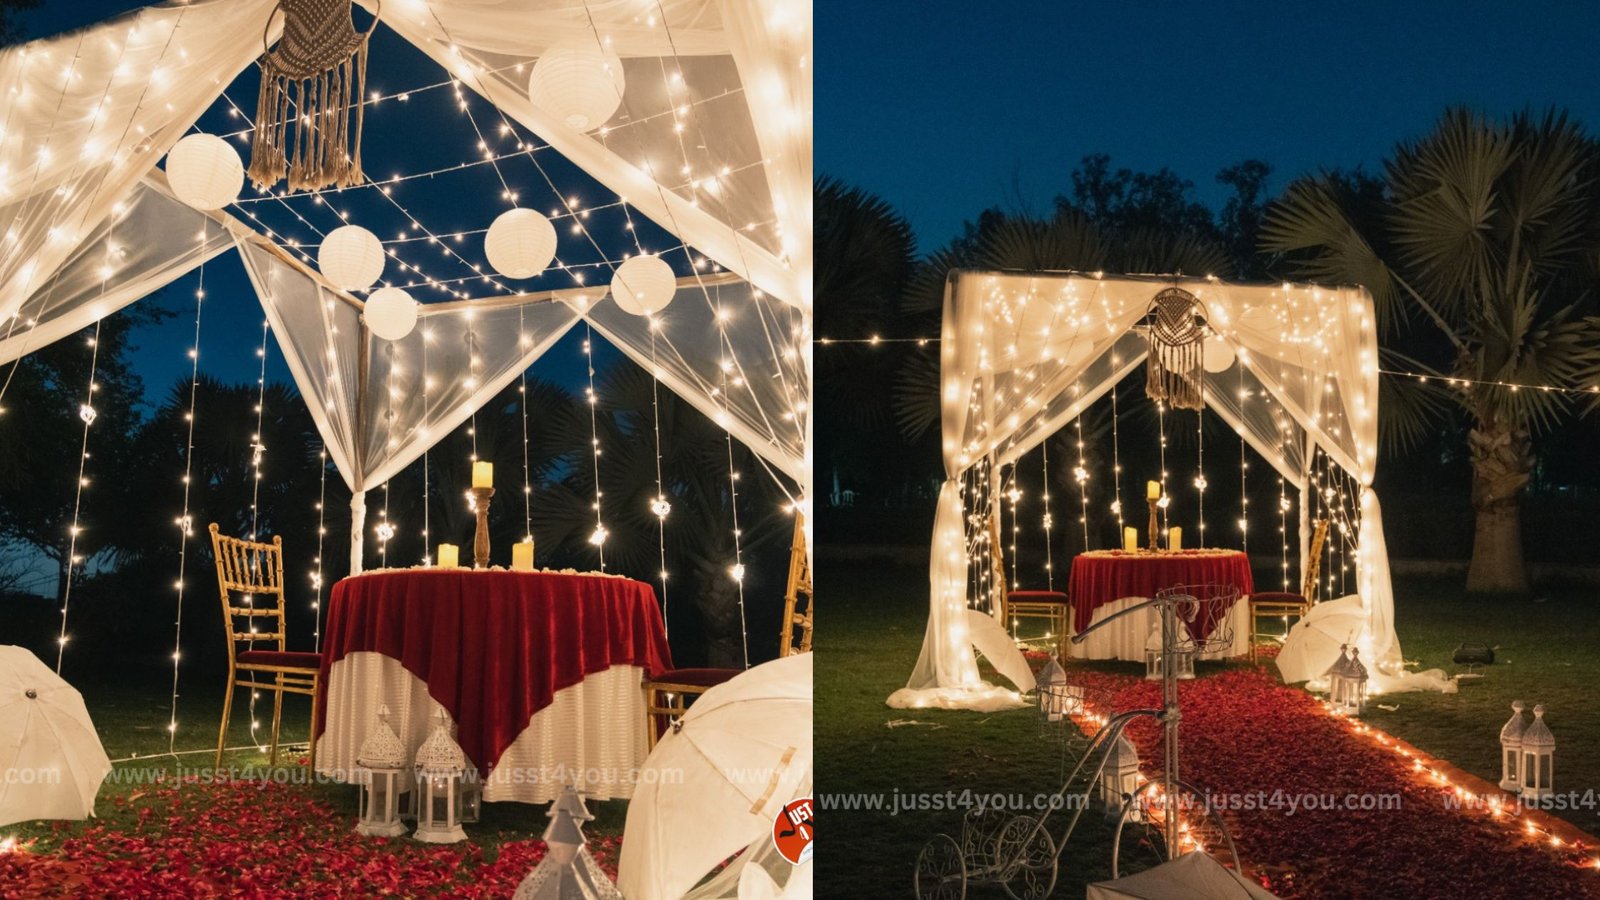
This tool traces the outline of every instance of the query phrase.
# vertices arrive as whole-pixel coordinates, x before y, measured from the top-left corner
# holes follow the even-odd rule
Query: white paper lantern
[[[325,236],[318,250],[318,265],[321,272],[332,283],[343,290],[367,290],[381,277],[385,264],[384,250],[378,238],[367,229],[354,225],[345,225],[334,229]]]
[[[500,274],[513,279],[530,278],[545,270],[554,257],[557,241],[556,231],[547,218],[530,209],[517,208],[507,211],[496,218],[489,228],[485,240],[485,252],[490,265]]]
[[[418,304],[407,292],[398,288],[386,287],[374,292],[366,302],[363,317],[368,327],[375,336],[388,341],[398,341],[409,335],[416,325],[418,314]]]
[[[611,283],[611,292],[619,307],[629,313],[642,316],[658,313],[670,303],[676,291],[676,277],[670,265],[655,255],[641,255],[626,260],[617,268]]]
[[[1209,335],[1204,340],[1202,350],[1202,363],[1205,371],[1214,374],[1224,372],[1234,364],[1236,357],[1235,352],[1225,339],[1218,335]]]
[[[597,129],[612,117],[621,105],[625,84],[621,59],[592,46],[552,47],[538,59],[530,75],[529,96],[534,105],[556,117],[575,130],[585,132]]]
[[[201,210],[218,210],[234,202],[243,188],[244,167],[237,151],[222,138],[207,134],[193,134],[180,139],[168,154],[166,170],[171,191],[184,203]]]

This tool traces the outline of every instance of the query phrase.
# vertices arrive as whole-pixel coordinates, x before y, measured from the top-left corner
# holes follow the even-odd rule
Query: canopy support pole
[[[366,516],[365,491],[354,491],[352,495],[350,506],[351,510],[350,555],[350,576],[359,575],[363,570],[364,536],[364,524]]]

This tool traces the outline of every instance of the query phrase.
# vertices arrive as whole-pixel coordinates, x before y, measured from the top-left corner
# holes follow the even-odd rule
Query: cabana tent
[[[984,609],[1004,586],[1004,577],[968,588],[972,529],[961,481],[966,472],[986,460],[998,494],[998,473],[1067,424],[1145,362],[1149,345],[1139,329],[1158,293],[1173,286],[1194,295],[1199,315],[1236,355],[1232,365],[1218,373],[1201,370],[1203,401],[1304,496],[1317,448],[1361,485],[1356,584],[1366,612],[1366,631],[1357,639],[1366,659],[1377,661],[1373,685],[1382,691],[1437,682],[1405,674],[1393,620],[1393,597],[1379,501],[1371,486],[1377,454],[1378,348],[1371,296],[1363,288],[1305,285],[1243,286],[1207,278],[1096,275],[1064,272],[955,272],[947,280],[941,334],[941,394],[943,453],[947,478],[939,495],[930,562],[931,610],[921,653],[906,688],[890,696],[891,706],[995,707],[1016,703],[1016,697],[979,679],[974,645],[1002,671],[1015,671],[1017,651]],[[1302,566],[1311,528],[1302,502],[1299,521]]]
[[[228,212],[203,213],[174,198],[157,163],[283,28],[273,0],[171,0],[81,30],[0,51],[0,95],[7,97],[0,151],[0,364],[69,335],[230,250],[240,254],[273,332],[340,473],[352,492],[352,571],[360,571],[366,491],[385,482],[459,425],[582,320],[797,485],[796,502],[810,496],[811,168],[811,4],[789,0],[662,0],[646,4],[585,0],[358,0],[390,28],[649,219],[727,271],[679,278],[676,300],[653,319],[627,314],[607,294],[608,272],[595,287],[422,305],[417,329],[396,343],[375,339],[361,322],[362,303]],[[598,47],[621,58],[626,76],[619,113],[599,131],[581,132],[529,101],[526,72],[549,47]]]

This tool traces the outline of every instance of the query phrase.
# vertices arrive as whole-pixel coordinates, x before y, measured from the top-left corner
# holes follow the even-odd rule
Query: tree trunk
[[[1481,419],[1479,425],[1468,434],[1473,471],[1472,502],[1476,517],[1474,546],[1466,586],[1469,592],[1507,592],[1526,593],[1531,589],[1523,554],[1520,520],[1520,501],[1522,490],[1529,481],[1533,462],[1528,431]]]

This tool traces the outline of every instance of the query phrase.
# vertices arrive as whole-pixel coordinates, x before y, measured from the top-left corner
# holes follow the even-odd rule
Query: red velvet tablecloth
[[[420,569],[359,575],[341,580],[332,588],[324,634],[318,733],[325,731],[330,668],[349,653],[368,651],[391,657],[428,686],[429,695],[449,712],[457,724],[457,742],[481,771],[489,771],[526,726],[534,713],[551,704],[554,694],[614,665],[638,666],[654,674],[672,667],[660,610],[651,587],[638,581],[603,576],[530,572]]]
[[[1091,625],[1097,607],[1130,597],[1153,598],[1158,591],[1181,585],[1217,584],[1237,586],[1243,596],[1253,592],[1253,579],[1248,558],[1242,551],[1203,549],[1158,552],[1109,550],[1087,552],[1074,557],[1071,569],[1068,592],[1073,604],[1075,630],[1081,631]],[[1206,615],[1192,629],[1197,637],[1204,637],[1209,631],[1213,615]]]

